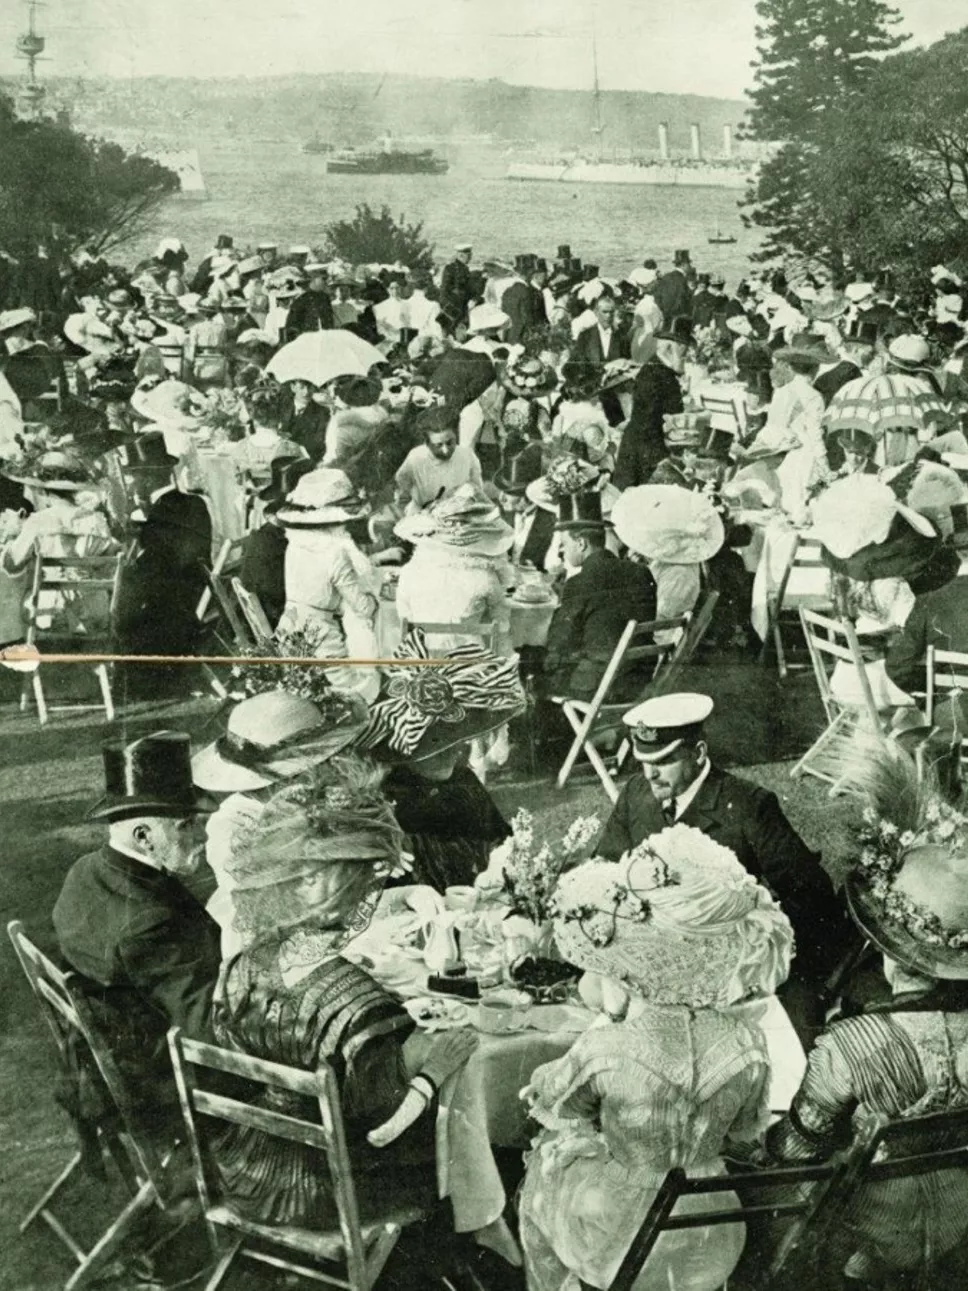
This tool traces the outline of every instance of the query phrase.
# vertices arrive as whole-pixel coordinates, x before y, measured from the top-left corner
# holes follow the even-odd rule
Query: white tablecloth
[[[557,600],[542,603],[526,604],[509,597],[506,602],[509,610],[511,638],[514,647],[529,646],[543,646],[546,642],[551,620],[557,605]],[[395,600],[381,599],[377,613],[375,627],[381,658],[389,658],[401,640],[401,623]]]
[[[777,590],[789,560],[799,533],[784,519],[776,518],[761,530],[755,530],[753,548],[759,543],[759,556],[756,563],[752,596],[751,623],[758,636],[765,641],[769,628],[768,598]],[[819,609],[829,602],[829,583],[826,569],[794,568],[791,573],[783,603],[788,608],[806,607]],[[809,531],[801,531],[798,537],[805,542],[816,542]]]

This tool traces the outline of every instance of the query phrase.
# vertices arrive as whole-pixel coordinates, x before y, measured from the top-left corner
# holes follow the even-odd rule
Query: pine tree
[[[753,105],[749,115],[749,132],[758,139],[784,141],[808,138],[825,113],[832,107],[840,107],[861,90],[881,57],[897,48],[906,39],[895,31],[902,18],[885,0],[759,0],[755,7],[760,20],[756,30],[759,60],[754,65],[754,88],[749,92]]]

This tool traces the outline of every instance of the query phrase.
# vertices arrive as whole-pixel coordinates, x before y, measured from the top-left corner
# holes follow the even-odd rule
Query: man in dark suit
[[[287,547],[287,531],[275,519],[276,513],[301,476],[314,469],[314,462],[307,458],[285,457],[272,460],[270,483],[258,494],[264,503],[265,523],[248,534],[244,540],[239,578],[244,588],[257,596],[271,627],[275,629],[285,607],[285,559]]]
[[[547,281],[547,263],[534,257],[522,258],[521,276],[504,291],[501,298],[501,309],[507,314],[511,321],[506,338],[509,343],[518,344],[533,329],[547,323],[547,314],[544,295],[544,287]]]
[[[440,308],[452,328],[467,322],[468,310],[474,295],[471,273],[469,266],[472,254],[472,246],[468,242],[456,245],[454,259],[443,268],[440,289]]]
[[[199,793],[193,786],[189,736],[179,731],[161,731],[130,742],[110,742],[103,749],[106,793],[87,815],[110,829],[106,845],[76,861],[69,871],[53,911],[54,928],[63,958],[90,984],[91,991],[115,1020],[111,1045],[135,1092],[140,1074],[145,1105],[163,1089],[174,1102],[174,1090],[165,1040],[167,1028],[178,1025],[194,1038],[211,1042],[212,997],[220,966],[220,929],[185,885],[204,863],[204,814],[215,809],[214,801]]]
[[[293,300],[285,324],[286,339],[290,341],[303,333],[336,328],[331,299],[327,290],[326,267],[319,263],[306,264],[307,288]]]
[[[713,709],[713,701],[702,694],[672,694],[650,699],[630,710],[623,719],[630,730],[633,752],[643,771],[624,784],[599,842],[598,855],[614,861],[647,838],[676,823],[692,826],[735,853],[743,867],[769,887],[793,925],[797,943],[792,980],[796,985],[798,1023],[805,1029],[822,1024],[821,992],[824,983],[852,943],[851,924],[817,855],[809,850],[786,819],[775,794],[724,772],[710,764],[703,726]]]
[[[957,576],[957,565],[952,561],[949,580],[939,587],[916,595],[914,604],[902,630],[888,650],[886,661],[887,676],[901,688],[907,690],[921,686],[924,678],[924,666],[928,645],[946,651],[968,652],[968,579]],[[953,543],[963,556],[968,552],[968,504],[962,503],[951,506],[951,512],[957,526],[953,535]]]
[[[664,417],[682,412],[683,403],[679,374],[683,372],[686,349],[691,339],[691,330],[687,319],[676,318],[655,335],[656,353],[642,365],[633,387],[632,410],[623,433],[617,456],[613,483],[621,490],[648,482],[655,468],[665,455],[664,434]]]
[[[672,269],[658,278],[653,289],[653,295],[666,320],[676,317],[691,317],[693,309],[693,295],[682,263],[676,263]],[[678,260],[681,253],[677,253]]]
[[[560,500],[557,528],[562,537],[562,555],[566,565],[580,570],[565,582],[560,603],[549,626],[545,662],[545,693],[587,700],[593,697],[628,619],[647,621],[655,618],[656,588],[647,566],[617,557],[605,548],[606,525],[601,512],[601,494],[595,493],[569,495]],[[615,699],[635,698],[648,678],[632,668],[619,673],[611,697]]]
[[[603,291],[594,304],[595,323],[582,330],[576,338],[570,354],[571,361],[602,365],[616,359],[629,357],[629,338],[627,332],[616,325],[616,301],[610,292]]]

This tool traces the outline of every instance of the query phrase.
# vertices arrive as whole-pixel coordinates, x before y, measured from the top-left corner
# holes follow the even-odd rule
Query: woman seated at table
[[[261,488],[270,482],[272,461],[280,457],[303,457],[304,451],[298,443],[283,436],[281,431],[285,410],[286,395],[275,382],[268,379],[255,387],[246,397],[246,404],[252,419],[252,430],[246,437],[233,444],[230,451],[240,477]]]
[[[379,580],[372,566],[353,541],[347,526],[368,514],[366,505],[342,470],[320,468],[302,476],[275,516],[286,530],[285,581],[286,604],[277,628],[278,635],[304,630],[313,640],[317,657],[371,659],[380,658],[374,628],[378,604]],[[379,691],[379,674],[374,667],[337,667],[326,671],[332,685],[359,693],[370,702]]]
[[[695,1178],[725,1174],[722,1154],[727,1141],[756,1139],[766,1123],[769,1065],[766,1042],[749,1001],[769,997],[788,975],[793,945],[791,926],[769,893],[741,867],[734,854],[690,827],[679,826],[648,839],[619,864],[591,861],[566,874],[558,886],[555,937],[564,959],[586,970],[582,995],[614,1020],[587,1030],[563,1058],[536,1069],[525,1095],[541,1128],[528,1161],[520,1208],[522,1243],[531,1291],[577,1291],[578,1279],[590,1287],[608,1288],[669,1168],[681,1165]],[[739,1224],[662,1235],[635,1287],[637,1291],[709,1291],[722,1285],[739,1261],[745,1232]],[[731,1193],[697,1197],[679,1207],[696,1213],[739,1203]]]
[[[523,710],[524,700],[515,658],[502,659],[478,646],[466,645],[445,653],[448,663],[437,667],[394,667],[386,682],[383,697],[372,706],[368,728],[360,744],[392,768],[384,784],[412,853],[414,880],[443,892],[448,886],[473,884],[475,877],[486,869],[491,850],[508,836],[511,830],[483,784],[466,765],[465,756],[470,742],[505,724]],[[430,649],[422,632],[412,629],[395,653],[395,658],[421,660],[441,653]]]
[[[946,837],[945,810],[920,783],[915,763],[893,744],[869,738],[837,770],[848,774],[848,788],[865,793],[874,818],[864,850],[871,853],[870,868],[859,867],[847,880],[848,906],[861,931],[884,956],[884,973],[893,997],[828,1026],[809,1056],[806,1074],[788,1115],[768,1130],[766,1142],[770,1163],[822,1161],[850,1143],[854,1116],[880,1112],[893,1120],[968,1106],[968,860],[962,836]],[[883,1285],[884,1275],[897,1270],[925,1273],[925,1264],[954,1250],[968,1236],[968,1171],[964,1168],[861,1185],[830,1235],[827,1257],[858,1285]],[[925,1151],[951,1146],[950,1141],[921,1141],[914,1150]],[[914,844],[906,850],[895,841],[911,830]],[[937,825],[929,824],[932,810],[937,811]]]
[[[435,1117],[438,1087],[465,1064],[478,1043],[472,1032],[417,1033],[408,1014],[371,976],[339,955],[346,942],[365,927],[385,881],[401,860],[401,835],[372,764],[357,758],[337,758],[296,783],[280,786],[257,820],[242,824],[225,859],[232,938],[242,948],[223,963],[212,1021],[218,1043],[253,1056],[310,1071],[328,1061],[338,1082],[355,1185],[363,1217],[410,1200],[434,1203]],[[231,1206],[258,1222],[330,1227],[336,1219],[328,1172],[318,1154],[297,1144],[268,1138],[256,1129],[232,1127],[217,1152],[219,1175]],[[501,1253],[514,1252],[513,1240],[500,1216],[504,1198],[476,1195],[473,1168],[451,1169],[455,1227]],[[312,1115],[312,1102],[293,1095],[292,1111]],[[449,1141],[452,1153],[460,1137],[457,1133]]]

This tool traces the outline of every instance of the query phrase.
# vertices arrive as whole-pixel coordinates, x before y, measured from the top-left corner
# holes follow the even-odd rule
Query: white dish
[[[403,1006],[420,1028],[429,1032],[456,1028],[468,1025],[470,1021],[470,1011],[463,1001],[440,995],[428,996],[424,995],[410,1000],[403,1001]]]

